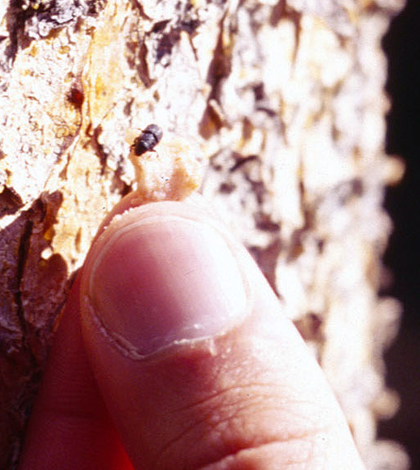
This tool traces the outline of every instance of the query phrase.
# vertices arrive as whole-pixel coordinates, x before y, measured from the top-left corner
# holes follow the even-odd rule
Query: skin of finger
[[[100,468],[104,470],[133,470],[132,466],[110,419],[99,392],[87,359],[81,335],[79,304],[79,278],[74,284],[65,309],[56,332],[41,386],[30,420],[19,464],[19,470],[86,469]]]
[[[239,468],[260,469],[291,468],[301,464],[304,468],[343,469],[363,469],[343,415],[318,366],[290,321],[284,317],[274,294],[249,255],[238,245],[239,253],[253,289],[251,313],[244,323],[218,337],[174,345],[152,356],[137,360],[122,354],[98,328],[87,301],[87,281],[92,262],[107,239],[128,220],[120,219],[111,224],[104,235],[98,239],[88,259],[82,289],[82,324],[89,357],[106,404],[135,468],[142,469],[208,468],[213,470]],[[202,211],[183,207],[176,203],[158,203],[152,206],[132,210],[123,217],[141,218],[151,211],[156,215],[188,213],[188,217],[203,217]]]
[[[185,215],[185,206],[180,205],[179,201],[166,201],[144,204],[142,204],[142,199],[134,192],[130,192],[109,212],[101,224],[94,238],[93,244],[111,223],[115,223],[120,216],[134,209],[138,213],[143,210],[147,212],[150,206],[153,206],[154,215],[165,215],[169,213],[176,215]],[[185,201],[188,206],[191,219],[195,216],[199,217],[206,213],[207,218],[217,219],[218,215],[212,207],[208,205],[202,196],[198,193],[194,193],[188,197]],[[184,207],[183,210],[179,208]]]
[[[59,325],[55,333],[41,386],[32,412],[19,462],[19,470],[56,469],[89,469],[94,468],[128,470],[133,468],[130,462],[106,410],[91,370],[85,351],[85,347],[81,336],[79,302],[80,272],[73,286],[66,306],[60,317]],[[139,202],[138,197],[130,193],[113,209],[100,226],[97,238],[114,217],[135,207]]]

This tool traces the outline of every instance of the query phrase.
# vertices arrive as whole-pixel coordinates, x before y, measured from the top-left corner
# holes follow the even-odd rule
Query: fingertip
[[[278,443],[279,460],[290,452],[297,459],[304,448],[315,446],[317,459],[325,458],[326,468],[362,468],[343,416],[319,368],[292,324],[281,312],[277,299],[248,253],[200,208],[166,201],[130,210],[114,220],[97,241],[88,258],[82,284],[83,331],[89,357],[102,393],[121,437],[133,461],[139,468],[158,466],[162,468],[201,468],[215,461],[214,468],[238,468],[238,456],[247,457],[241,462],[253,469],[252,462],[261,461],[261,468],[272,468],[269,443]],[[206,319],[218,321],[203,335],[203,312]],[[222,272],[223,261],[213,270],[212,263],[220,258],[226,261],[228,275]],[[223,233],[223,242],[214,243],[213,230]],[[337,447],[350,463],[341,462]],[[101,289],[100,295],[92,291],[92,283]],[[197,223],[206,226],[195,233]],[[191,324],[199,327],[191,333]],[[257,449],[257,453],[246,453],[250,449]]]

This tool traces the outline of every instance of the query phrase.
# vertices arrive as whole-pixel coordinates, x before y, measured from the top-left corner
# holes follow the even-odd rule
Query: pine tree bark
[[[395,444],[376,441],[376,421],[394,412],[396,399],[385,387],[382,352],[397,330],[399,307],[393,299],[378,297],[382,277],[381,258],[392,226],[382,207],[385,185],[397,181],[403,170],[397,160],[384,156],[386,98],[383,90],[387,67],[379,44],[392,16],[402,7],[402,0],[274,0],[157,2],[149,0],[0,0],[0,268],[2,283],[0,298],[0,468],[11,469],[16,465],[24,430],[42,372],[54,326],[76,270],[81,266],[95,231],[107,211],[133,187],[134,171],[128,159],[130,130],[142,129],[152,122],[199,143],[208,158],[202,192],[251,251],[280,298],[285,312],[293,319],[320,362],[344,410],[358,446],[369,469],[406,469],[406,456]]]

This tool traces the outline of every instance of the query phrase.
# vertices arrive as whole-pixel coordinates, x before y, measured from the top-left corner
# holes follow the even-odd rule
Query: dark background
[[[385,258],[385,263],[394,274],[394,284],[386,294],[391,294],[403,303],[404,315],[399,336],[386,355],[388,373],[387,380],[390,387],[397,390],[401,399],[401,408],[397,415],[391,420],[381,423],[379,430],[381,437],[397,440],[405,446],[409,453],[412,463],[411,470],[420,470],[420,247],[420,72],[420,0],[408,0],[405,9],[393,21],[390,29],[383,41],[383,46],[388,58],[388,72],[387,91],[393,104],[387,118],[387,153],[400,155],[404,159],[406,166],[406,173],[401,184],[387,191],[385,205],[394,222],[394,231]]]

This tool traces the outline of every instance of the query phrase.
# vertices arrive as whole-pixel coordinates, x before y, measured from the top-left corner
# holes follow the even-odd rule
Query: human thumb
[[[276,297],[251,257],[223,226],[211,218],[206,211],[190,204],[177,202],[159,202],[132,209],[116,217],[95,241],[83,270],[81,285],[82,328],[88,356],[103,398],[122,441],[136,469],[272,470],[293,468],[358,470],[363,468],[342,413],[319,368],[292,324],[283,314]]]

